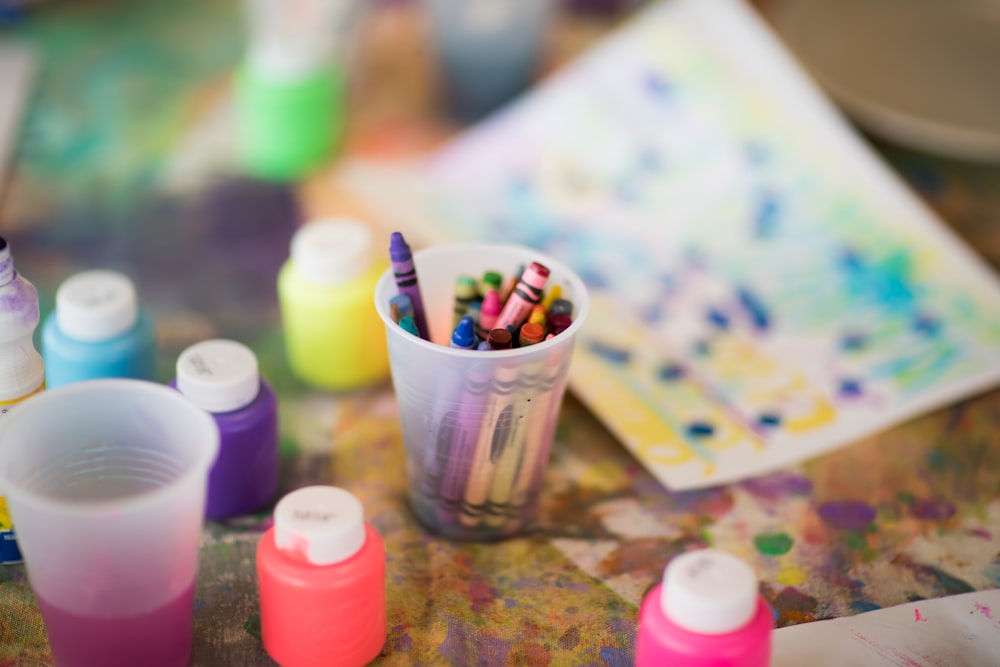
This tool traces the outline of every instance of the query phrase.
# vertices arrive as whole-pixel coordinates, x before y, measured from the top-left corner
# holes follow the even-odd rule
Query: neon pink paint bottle
[[[636,663],[637,667],[667,666],[672,667],[767,667],[771,651],[771,635],[775,620],[766,602],[759,594],[756,574],[747,563],[729,553],[714,549],[704,549],[683,554],[673,559],[665,569],[662,583],[653,588],[644,599],[640,609]]]
[[[379,655],[386,638],[385,553],[381,536],[364,520],[361,502],[346,490],[329,486],[308,486],[289,493],[278,502],[274,514],[274,526],[265,533],[258,544],[257,561],[262,638],[268,655],[283,667],[361,667]]]

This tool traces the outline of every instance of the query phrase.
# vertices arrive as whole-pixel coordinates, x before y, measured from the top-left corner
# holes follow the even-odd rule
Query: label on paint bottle
[[[18,548],[11,518],[8,511],[2,487],[0,487],[0,564],[12,564],[22,562],[23,558]],[[0,402],[0,419],[6,416],[14,407],[19,402],[42,391],[44,385],[26,396],[12,401]]]

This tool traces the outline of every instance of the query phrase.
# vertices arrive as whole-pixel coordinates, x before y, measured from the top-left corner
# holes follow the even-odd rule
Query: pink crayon
[[[486,332],[496,328],[495,323],[501,311],[501,303],[499,293],[496,289],[489,289],[484,296],[481,308],[479,326]]]
[[[548,268],[537,262],[532,262],[523,273],[518,281],[503,307],[494,325],[495,328],[505,328],[509,325],[519,328],[529,316],[533,307],[540,302],[544,288],[550,273]]]

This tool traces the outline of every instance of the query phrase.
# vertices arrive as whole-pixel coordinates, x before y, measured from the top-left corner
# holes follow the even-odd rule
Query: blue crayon
[[[413,308],[413,319],[415,323],[420,337],[429,340],[430,336],[426,320],[425,312],[417,275],[410,247],[400,232],[392,232],[390,240],[390,258],[397,286],[400,294],[404,294],[410,297]]]
[[[448,347],[460,349],[475,349],[479,342],[475,332],[475,328],[473,318],[469,316],[463,316],[453,331]]]

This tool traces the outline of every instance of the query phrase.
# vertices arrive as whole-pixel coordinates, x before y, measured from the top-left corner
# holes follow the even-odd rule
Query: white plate
[[[996,0],[762,0],[757,3],[784,42],[832,98],[865,130],[887,140],[925,151],[970,160],[1000,162],[1000,3]]]

